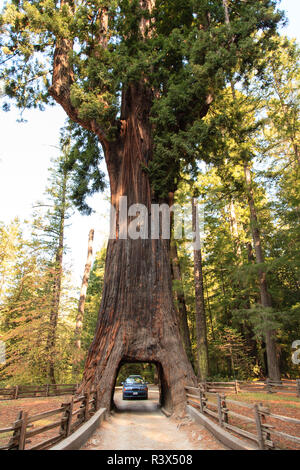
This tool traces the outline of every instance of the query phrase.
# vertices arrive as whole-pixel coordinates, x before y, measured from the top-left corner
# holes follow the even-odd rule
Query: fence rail
[[[0,400],[13,400],[22,398],[39,397],[48,397],[66,395],[72,395],[76,393],[79,384],[46,384],[41,386],[33,385],[27,385],[17,386],[10,388],[0,388]]]
[[[237,394],[241,392],[249,391],[254,392],[281,393],[282,394],[294,394],[298,397],[300,397],[300,379],[292,380],[283,380],[279,383],[277,382],[273,382],[268,379],[265,381],[242,381],[220,382],[201,382],[201,386],[207,391],[218,392],[227,392],[231,391]]]
[[[297,444],[300,450],[300,420],[298,419],[271,413],[269,409],[260,404],[250,404],[235,400],[228,399],[225,394],[208,391],[201,383],[199,388],[187,386],[185,387],[186,393],[187,403],[200,410],[201,413],[209,416],[216,420],[221,427],[230,431],[237,435],[247,439],[255,443],[259,449],[263,449],[290,448],[291,442],[293,446]],[[277,421],[294,424],[293,429],[299,435],[293,435],[281,430]],[[245,410],[245,414],[235,408],[241,408]],[[280,436],[280,440],[275,438]]]
[[[8,442],[0,444],[0,450],[45,450],[69,436],[72,433],[91,417],[100,407],[99,392],[95,391],[72,398],[70,402],[62,403],[61,407],[37,414],[29,416],[27,412],[21,411],[13,425],[0,430],[0,439],[2,434],[9,434],[6,438]],[[51,423],[44,424],[45,420],[50,417],[54,419]],[[43,436],[51,430],[51,435]]]

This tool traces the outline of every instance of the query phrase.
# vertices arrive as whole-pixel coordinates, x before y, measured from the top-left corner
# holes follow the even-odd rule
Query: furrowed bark
[[[168,409],[177,413],[184,413],[185,401],[184,384],[195,384],[196,379],[191,365],[183,348],[176,311],[173,303],[172,284],[170,264],[170,240],[145,238],[123,238],[126,226],[132,222],[132,216],[126,216],[126,221],[122,224],[119,216],[120,198],[126,195],[128,208],[133,204],[143,204],[148,210],[148,223],[150,228],[151,216],[151,203],[157,202],[150,186],[149,178],[141,165],[147,165],[152,153],[152,136],[149,118],[153,95],[142,81],[138,84],[131,84],[123,94],[123,102],[121,119],[122,125],[119,140],[112,143],[106,153],[111,189],[111,202],[117,214],[116,229],[116,238],[108,241],[103,293],[94,340],[88,352],[81,390],[87,390],[95,385],[99,389],[101,405],[109,409],[113,404],[113,391],[118,371],[122,364],[128,362],[149,362],[157,364],[161,386],[161,403]]]
[[[101,405],[109,409],[113,404],[113,394],[116,377],[122,364],[128,362],[149,362],[157,364],[161,387],[161,403],[172,412],[179,413],[185,412],[185,395],[184,384],[196,384],[196,377],[182,345],[177,314],[173,303],[170,261],[170,240],[163,239],[161,235],[158,239],[144,238],[135,239],[123,237],[124,229],[119,217],[121,196],[126,196],[128,208],[135,204],[143,204],[147,209],[149,226],[151,218],[151,203],[170,202],[158,200],[152,191],[147,173],[143,170],[152,158],[153,148],[152,128],[149,120],[154,96],[159,93],[147,86],[147,76],[138,81],[127,84],[122,90],[121,116],[118,122],[118,133],[112,140],[108,140],[105,133],[95,121],[82,121],[70,100],[70,91],[74,79],[69,57],[72,52],[73,44],[69,39],[57,39],[54,63],[53,84],[49,91],[57,102],[61,104],[71,119],[97,135],[103,148],[109,176],[111,192],[111,203],[117,214],[115,231],[116,237],[108,241],[104,285],[95,336],[86,360],[81,391],[87,391],[93,387],[98,387]],[[140,23],[140,35],[146,39],[151,34],[149,14],[154,4],[154,0],[143,0],[139,5],[147,11]],[[107,32],[107,23],[102,14],[98,15],[101,34]],[[203,104],[203,116],[207,113],[212,97],[211,93]],[[132,216],[127,216],[127,224],[132,223]]]

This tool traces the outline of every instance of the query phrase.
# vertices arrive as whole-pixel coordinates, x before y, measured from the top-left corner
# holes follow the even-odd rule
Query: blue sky
[[[31,217],[33,203],[41,199],[47,183],[48,171],[51,158],[57,156],[60,129],[64,124],[66,116],[61,107],[57,106],[42,112],[35,110],[26,112],[25,117],[28,122],[24,124],[17,123],[17,114],[13,111],[6,113],[0,111],[0,127],[1,131],[0,160],[0,221],[7,223],[17,216],[22,219]],[[95,214],[89,217],[82,216],[77,213],[70,219],[71,225],[67,230],[66,239],[71,251],[68,260],[72,263],[75,282],[79,282],[85,262],[88,233],[91,227],[95,229],[95,249],[99,249],[105,241],[108,224],[107,210],[108,206],[103,195],[99,194],[92,199],[92,205],[97,210]],[[300,0],[282,0],[281,8],[285,10],[290,23],[283,32],[290,37],[295,37],[300,44],[300,30],[299,26],[300,12]],[[0,0],[0,10],[5,2]]]

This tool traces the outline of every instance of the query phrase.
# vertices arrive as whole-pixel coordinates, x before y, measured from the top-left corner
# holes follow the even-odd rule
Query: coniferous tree
[[[73,121],[83,128],[87,140],[91,134],[101,142],[109,174],[112,203],[118,213],[120,196],[127,196],[128,206],[138,203],[146,206],[149,211],[152,202],[169,202],[168,195],[176,190],[183,166],[194,165],[195,161],[202,158],[201,145],[212,138],[203,119],[220,90],[236,73],[245,76],[258,65],[261,56],[273,47],[271,40],[281,16],[276,10],[276,1],[232,2],[230,29],[225,21],[223,5],[217,0],[190,1],[184,4],[150,0],[142,2],[78,2],[62,0],[58,3],[48,0],[10,3],[1,18],[3,37],[2,54],[11,55],[12,66],[5,62],[6,95],[16,99],[21,109],[49,102],[49,96],[59,103]],[[172,297],[169,244],[168,240],[121,239],[117,220],[117,239],[108,242],[105,280],[97,330],[87,358],[82,387],[88,389],[95,383],[100,389],[102,405],[109,408],[117,372],[122,361],[142,360],[158,363],[164,404],[171,409],[181,411],[184,401],[184,383],[195,383],[194,375],[181,343]],[[96,154],[86,162],[91,178],[88,186],[80,171],[83,167],[78,164],[79,194],[78,203],[82,206],[84,192],[100,189],[101,183],[97,170],[99,159]],[[52,85],[48,78],[52,68]]]
[[[81,343],[82,329],[84,317],[84,313],[86,297],[90,272],[92,264],[93,247],[94,231],[92,228],[89,232],[88,241],[88,247],[87,258],[83,275],[78,308],[78,312],[76,317],[75,338],[75,347],[76,349],[73,361],[73,375],[76,376],[78,372],[78,365],[80,357]]]

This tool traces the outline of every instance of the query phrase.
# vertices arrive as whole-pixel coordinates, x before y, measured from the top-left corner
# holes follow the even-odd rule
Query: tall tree
[[[87,258],[84,270],[84,275],[83,275],[78,308],[78,312],[76,317],[75,340],[75,346],[77,351],[75,351],[74,362],[73,367],[75,376],[78,368],[77,365],[79,357],[78,353],[81,349],[81,343],[82,329],[84,317],[84,313],[86,297],[90,272],[92,264],[93,249],[94,231],[92,228],[89,232],[88,241],[88,245]]]
[[[201,381],[206,381],[208,374],[208,357],[207,334],[206,316],[204,296],[203,274],[202,263],[202,258],[199,223],[198,205],[197,198],[193,196],[192,199],[192,218],[193,232],[195,236],[194,247],[194,275],[195,291],[196,321],[197,343],[198,374]]]
[[[251,172],[247,163],[245,163],[244,168],[246,187],[248,201],[250,212],[250,222],[254,248],[256,257],[256,261],[260,266],[258,271],[259,279],[260,295],[261,305],[266,308],[272,308],[272,302],[268,287],[267,285],[266,272],[264,268],[264,256],[262,246],[261,238],[255,204],[252,185]],[[271,380],[276,381],[280,381],[280,373],[276,347],[275,333],[274,329],[266,328],[265,334],[268,366],[268,375]]]
[[[46,191],[46,201],[40,202],[35,205],[35,223],[34,221],[35,236],[44,245],[45,253],[49,258],[49,270],[51,277],[49,288],[52,297],[51,306],[47,328],[47,340],[46,344],[47,358],[47,368],[50,381],[54,384],[56,382],[55,375],[56,347],[57,326],[60,308],[60,301],[62,288],[63,268],[63,257],[65,249],[65,242],[64,237],[66,221],[70,215],[69,185],[68,187],[69,174],[68,170],[64,164],[67,154],[67,150],[63,145],[62,152],[62,156],[53,161],[53,166],[50,172],[49,185]]]
[[[59,187],[59,192],[57,195],[57,200],[58,204],[56,204],[54,218],[57,219],[57,245],[55,251],[55,259],[53,267],[53,288],[52,307],[50,313],[49,329],[46,348],[49,354],[49,375],[51,383],[55,383],[55,372],[54,368],[55,360],[55,352],[56,332],[59,312],[63,271],[64,234],[67,205],[66,199],[67,187],[67,171],[63,170]]]
[[[184,291],[181,271],[180,262],[177,249],[176,241],[172,238],[170,248],[171,261],[171,265],[173,284],[173,288],[175,292],[179,317],[179,322],[181,335],[183,342],[184,347],[188,357],[193,365],[193,361],[192,348],[189,328],[187,311]]]
[[[235,72],[245,73],[254,67],[259,57],[272,47],[270,39],[281,16],[276,10],[276,2],[271,0],[256,0],[252,2],[236,2],[232,3],[231,30],[224,26],[224,12],[218,0],[187,1],[184,5],[176,0],[170,3],[159,0],[91,2],[61,0],[58,4],[52,0],[11,2],[1,18],[3,37],[2,54],[11,55],[12,66],[5,62],[6,93],[16,99],[20,107],[36,106],[52,97],[83,130],[81,135],[92,134],[101,143],[109,174],[112,204],[117,214],[116,237],[108,242],[104,288],[96,333],[87,358],[82,385],[86,390],[95,384],[99,387],[102,405],[109,409],[118,370],[123,361],[155,361],[160,371],[163,404],[174,411],[181,411],[185,400],[184,383],[195,383],[194,373],[183,348],[173,303],[170,264],[170,242],[165,239],[124,239],[118,217],[121,197],[126,195],[128,207],[142,203],[150,213],[152,203],[169,202],[168,194],[176,190],[182,166],[191,165],[200,157],[199,140],[209,138],[203,119],[218,91]],[[86,191],[98,189],[102,184],[97,170],[99,159],[88,160],[87,169],[95,169]],[[52,68],[52,86],[47,82]],[[43,83],[48,91],[48,96],[42,91]],[[79,198],[82,204],[82,191]]]
[[[15,221],[6,228],[2,226],[4,232],[0,231],[0,248],[6,240],[5,232],[12,233],[14,240],[14,246],[9,247],[10,257],[13,261],[12,269],[6,269],[6,274],[3,294],[0,305],[0,337],[6,344],[6,363],[1,367],[0,376],[1,382],[8,385],[49,383],[49,352],[46,347],[51,329],[50,320],[53,309],[54,274],[53,261],[53,243],[45,240],[45,233],[39,230],[43,217],[32,222],[25,222]],[[74,305],[69,294],[71,286],[67,278],[67,271],[64,269],[64,280],[60,297],[60,310],[63,310],[63,315],[59,315],[55,330],[55,348],[52,352],[56,379],[65,383],[71,379],[69,372],[71,366],[72,344],[74,325],[70,319],[74,311]],[[46,216],[44,228],[49,221]],[[26,239],[22,231],[27,234]]]

